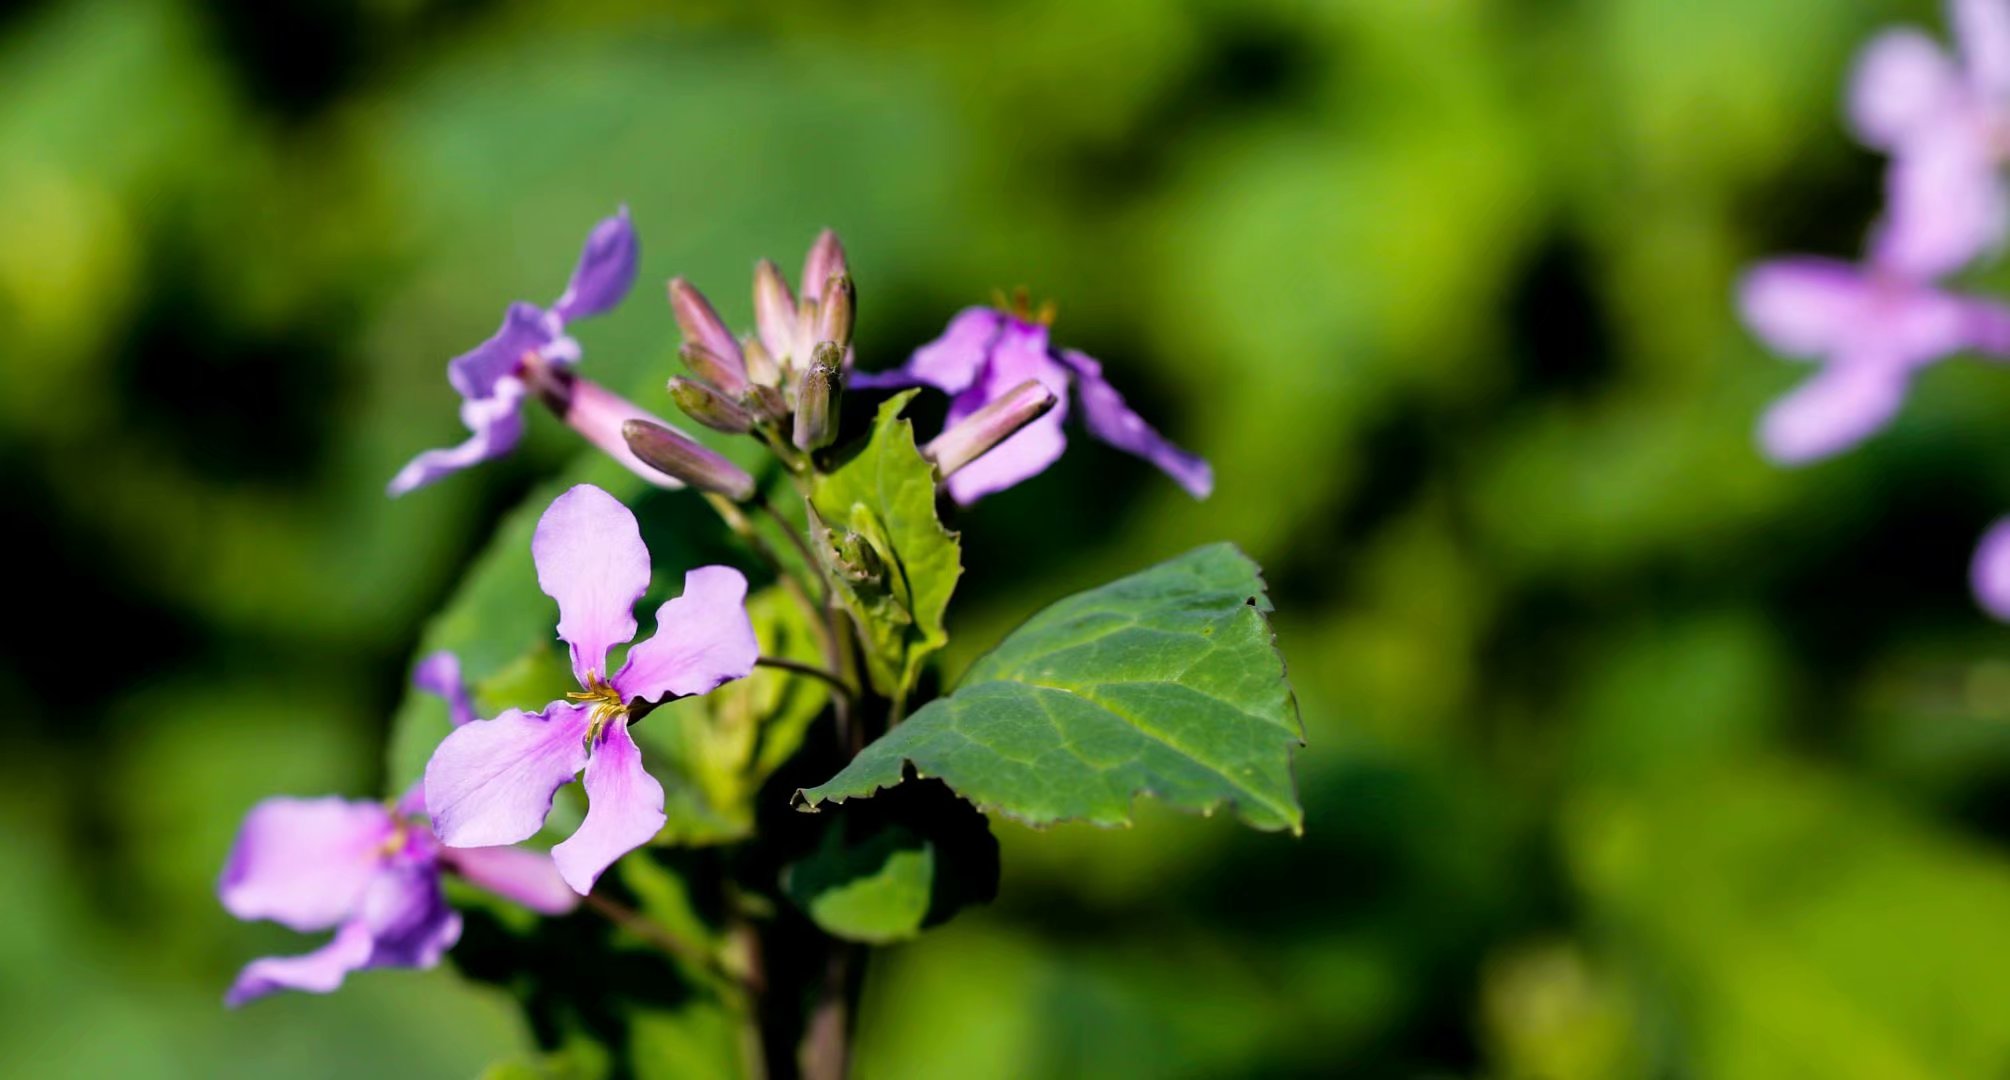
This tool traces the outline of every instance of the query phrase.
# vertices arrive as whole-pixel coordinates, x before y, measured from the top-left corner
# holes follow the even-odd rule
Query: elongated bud
[[[701,380],[729,396],[737,397],[745,393],[748,385],[743,369],[736,365],[730,365],[705,345],[692,341],[679,346],[679,355],[688,369]]]
[[[847,258],[837,235],[833,230],[826,228],[820,232],[807,255],[800,285],[804,300],[821,296],[830,277],[838,275],[848,275]]]
[[[779,386],[782,374],[780,365],[758,336],[749,336],[741,342],[742,351],[749,381],[755,385]]]
[[[827,446],[835,437],[836,416],[840,406],[842,389],[842,348],[828,342],[818,344],[804,373],[797,394],[792,442],[801,450],[814,450]]]
[[[747,406],[766,422],[779,422],[789,417],[789,408],[783,391],[779,387],[764,385],[754,385],[743,399]]]
[[[841,350],[851,344],[855,313],[856,295],[854,287],[849,275],[839,274],[828,279],[818,310],[815,338],[818,342],[834,342]]]
[[[1027,380],[946,430],[921,448],[921,454],[936,465],[942,477],[946,479],[1052,409],[1057,401],[1056,394],[1036,380]]]
[[[754,418],[746,408],[703,383],[677,376],[669,381],[669,390],[673,400],[686,415],[699,423],[716,430],[732,434],[744,434],[752,428]]]
[[[714,384],[733,394],[738,394],[745,384],[745,368],[738,342],[702,293],[680,277],[672,279],[668,284],[669,297],[674,316],[687,342],[700,345],[717,357],[721,364],[731,371],[730,382]]]
[[[796,300],[778,265],[763,258],[756,266],[754,284],[754,307],[758,336],[770,356],[778,360],[790,354],[796,334]]]
[[[662,473],[701,490],[717,493],[737,502],[748,500],[755,492],[755,482],[749,474],[728,460],[679,432],[646,420],[632,419],[622,425],[622,435],[631,451],[643,462]]]

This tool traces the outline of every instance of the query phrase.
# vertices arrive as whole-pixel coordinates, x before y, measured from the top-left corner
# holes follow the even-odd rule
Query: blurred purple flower
[[[609,649],[632,640],[638,628],[631,610],[650,585],[650,559],[634,517],[620,502],[599,488],[580,484],[557,498],[539,521],[531,546],[541,589],[559,603],[558,636],[569,644],[573,670],[581,690],[532,714],[513,709],[455,730],[437,747],[424,773],[425,802],[441,840],[451,847],[505,845],[531,837],[543,825],[556,791],[583,770],[589,810],[578,830],[551,853],[566,882],[582,896],[615,859],[652,839],[665,823],[663,788],[645,769],[627,726],[644,703],[704,693],[751,672],[759,650],[744,604],[748,584],[737,570],[717,565],[687,572],[683,594],[658,608],[656,634],[629,649],[622,668],[605,679]]]
[[[952,396],[945,429],[1030,379],[1045,385],[1057,398],[1054,408],[949,477],[945,484],[956,502],[966,505],[1038,474],[1059,458],[1066,446],[1065,421],[1071,384],[1077,388],[1083,419],[1090,433],[1103,441],[1152,462],[1198,499],[1207,497],[1212,487],[1212,472],[1206,461],[1177,447],[1144,422],[1104,378],[1099,363],[1081,352],[1051,348],[1047,326],[1041,320],[991,307],[973,307],[956,314],[941,337],[917,349],[904,367],[886,372],[853,375],[851,385],[868,389],[929,385]]]
[[[1980,607],[1999,620],[2010,621],[2010,517],[2000,518],[1986,531],[1975,552],[1970,573],[1972,588]]]
[[[638,240],[625,208],[598,223],[590,234],[564,292],[548,310],[520,301],[510,305],[500,328],[485,342],[448,363],[448,381],[462,397],[461,419],[472,435],[459,446],[422,452],[394,477],[387,489],[395,497],[512,450],[523,433],[521,406],[532,393],[588,440],[652,483],[672,488],[680,485],[637,461],[620,435],[621,424],[631,417],[663,423],[631,403],[572,372],[580,356],[579,346],[565,331],[570,322],[609,311],[626,295],[637,273]]]
[[[1765,262],[1747,273],[1739,287],[1739,303],[1746,326],[1774,350],[1790,356],[1821,361],[1823,368],[1772,406],[1761,423],[1760,440],[1767,455],[1780,464],[1807,463],[1847,449],[1884,426],[1899,409],[1913,372],[1952,353],[1973,349],[2000,355],[2010,352],[2010,308],[1981,299],[1948,292],[1895,273],[1829,259],[1798,257]]]
[[[418,814],[416,791],[392,807],[369,800],[273,798],[256,805],[246,819],[222,875],[218,892],[224,908],[240,919],[270,919],[304,933],[336,929],[329,943],[304,955],[256,959],[241,972],[225,999],[233,1007],[285,988],[322,993],[336,989],[350,971],[381,967],[430,968],[458,938],[462,921],[445,901],[440,876],[448,871],[545,914],[564,914],[577,904],[547,853],[505,847],[444,849]],[[473,715],[452,654],[440,652],[422,663],[414,683],[447,698],[456,724]]]
[[[2010,0],[1952,0],[1949,7],[1958,54],[1951,56],[1926,34],[1911,28],[1888,30],[1871,41],[1860,56],[1850,89],[1849,115],[1862,142],[1891,155],[1885,216],[1873,231],[1872,250],[1879,266],[1916,279],[1931,279],[1953,272],[2002,242],[2010,212],[2000,168],[2010,147]]]

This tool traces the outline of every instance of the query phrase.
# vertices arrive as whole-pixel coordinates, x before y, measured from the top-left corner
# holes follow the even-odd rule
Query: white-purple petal
[[[501,327],[488,339],[474,349],[453,359],[448,366],[449,383],[466,399],[491,398],[499,381],[516,374],[526,354],[538,352],[554,338],[553,328],[544,311],[529,303],[515,302],[507,309]]]
[[[589,804],[588,813],[576,833],[552,849],[552,857],[565,881],[580,895],[589,894],[598,876],[619,857],[651,841],[665,824],[663,787],[642,766],[640,751],[628,733],[626,719],[617,719],[607,726],[586,767],[584,780]]]
[[[549,853],[520,847],[494,846],[467,848],[446,848],[439,853],[442,865],[473,884],[544,914],[556,915],[570,912],[578,904],[578,897],[563,879]]]
[[[627,210],[624,205],[616,214],[599,222],[590,233],[564,294],[553,304],[553,311],[565,322],[598,314],[615,307],[630,289],[636,277],[639,244]]]
[[[1896,147],[1925,127],[1943,120],[1951,109],[1961,108],[1965,87],[1953,61],[1936,41],[1916,29],[1887,30],[1871,40],[1859,56],[1849,87],[1849,114],[1857,136],[1867,145],[1884,149]]]
[[[1808,463],[1848,449],[1886,425],[1896,413],[1905,396],[1908,368],[1882,359],[1833,362],[1775,403],[1761,420],[1760,442],[1767,455],[1777,463],[1789,465]]]
[[[370,928],[358,919],[343,925],[332,940],[319,949],[300,956],[260,958],[243,969],[225,997],[226,1004],[233,1008],[280,990],[297,990],[325,994],[339,987],[348,973],[366,967],[376,946]]]
[[[686,574],[682,594],[658,607],[655,634],[632,648],[613,683],[625,702],[640,699],[651,701],[706,693],[723,683],[750,675],[760,650],[745,605],[747,581],[738,570],[723,565],[695,568]]]
[[[461,470],[508,453],[520,439],[523,431],[521,405],[525,392],[522,383],[513,376],[495,382],[492,397],[464,400],[461,409],[462,419],[471,432],[469,439],[455,447],[424,451],[405,466],[388,485],[388,494],[396,497]]]
[[[219,883],[219,897],[225,909],[240,919],[271,919],[301,932],[325,930],[351,917],[385,860],[385,846],[396,833],[396,822],[380,803],[330,797],[310,799],[279,797],[263,801],[247,815]]]
[[[972,307],[959,312],[950,322],[940,337],[916,349],[904,367],[877,373],[854,373],[849,380],[850,385],[861,388],[886,389],[923,385],[930,386],[952,395],[960,394],[979,379],[1003,328],[1018,322],[990,307]]]
[[[1970,568],[1971,585],[1977,601],[1984,610],[1997,619],[2010,622],[2010,517],[2000,518],[1989,527],[1977,547]]]
[[[570,645],[574,675],[585,686],[591,675],[606,676],[608,650],[632,639],[638,627],[631,611],[650,583],[650,560],[634,516],[620,501],[596,486],[581,484],[560,495],[542,515],[533,536],[532,553],[541,590],[556,601],[559,608],[558,636]]]
[[[1211,466],[1203,459],[1178,447],[1150,426],[1127,405],[1122,397],[1104,378],[1099,362],[1077,351],[1064,350],[1060,357],[1074,370],[1084,424],[1092,435],[1109,444],[1153,463],[1195,497],[1204,499],[1211,493],[1213,482]]]
[[[541,715],[508,710],[491,720],[479,720],[451,732],[435,750],[425,769],[426,809],[440,842],[451,847],[484,847],[517,843],[535,834],[548,814],[556,791],[574,778],[588,759],[584,743],[590,710],[555,701]]]
[[[2010,96],[2010,4],[2003,0],[1952,0],[1951,11],[1954,33],[1971,85],[1982,95],[1999,99]]]
[[[464,681],[457,656],[451,650],[439,650],[423,658],[414,670],[413,683],[416,688],[442,698],[448,705],[450,722],[455,727],[459,727],[478,718]]]

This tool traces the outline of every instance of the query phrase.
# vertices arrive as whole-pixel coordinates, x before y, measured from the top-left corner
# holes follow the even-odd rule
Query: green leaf
[[[834,559],[833,546],[851,532],[878,557],[880,573],[861,579],[833,566],[830,574],[845,605],[861,627],[868,645],[863,659],[875,690],[899,701],[911,687],[924,659],[947,643],[945,615],[961,569],[959,539],[943,527],[936,512],[938,478],[934,467],[918,453],[911,423],[900,414],[918,391],[907,391],[881,405],[870,436],[853,455],[817,479],[810,499],[822,529],[830,532],[816,546],[827,561]]]
[[[1033,825],[1080,819],[1104,825],[1128,824],[1133,797],[1145,793],[1205,814],[1227,803],[1252,827],[1302,831],[1302,815],[1290,770],[1291,747],[1303,743],[1297,711],[1266,616],[1270,607],[1257,566],[1232,545],[1218,543],[1057,603],[1034,617],[973,666],[953,694],[929,704],[866,749],[829,782],[797,793],[798,807],[812,809],[900,784],[909,765],[918,775],[938,778],[979,806]]]
[[[787,896],[826,932],[853,941],[880,945],[914,937],[923,929],[947,920],[963,907],[995,898],[998,880],[998,846],[983,815],[939,782],[908,784],[884,798],[838,811],[813,854],[787,867],[782,879]]]

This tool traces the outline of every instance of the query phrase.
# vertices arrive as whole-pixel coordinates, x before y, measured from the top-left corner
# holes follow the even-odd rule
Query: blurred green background
[[[861,363],[891,366],[964,304],[1020,283],[1059,302],[1058,338],[1100,357],[1144,413],[1217,464],[1218,494],[1197,505],[1138,462],[1081,439],[1061,467],[962,516],[968,566],[951,669],[1044,602],[1213,538],[1235,539],[1266,566],[1310,744],[1297,763],[1309,824],[1302,840],[1147,808],[1135,830],[999,828],[1006,870],[999,902],[874,962],[859,1042],[862,1076],[2003,1077],[2010,1055],[2010,634],[1973,609],[1963,579],[1973,539],[2010,500],[2010,378],[1965,362],[1929,372],[1896,428],[1839,461],[1792,473],[1765,466],[1749,439],[1758,410],[1802,372],[1767,356],[1734,324],[1729,291],[1739,265],[1780,250],[1851,254],[1877,202],[1878,165],[1840,130],[1838,90],[1856,44],[1893,17],[1939,21],[1930,3],[1707,0],[1235,0],[647,6],[624,2],[110,0],[14,5],[0,15],[0,453],[13,581],[0,679],[0,1072],[34,1077],[466,1076],[527,1043],[509,1001],[451,974],[368,973],[331,998],[285,997],[229,1014],[219,997],[239,963],[304,941],[226,918],[210,891],[240,814],[265,794],[375,791],[385,729],[421,625],[504,510],[578,446],[543,415],[524,454],[394,503],[381,488],[411,453],[460,439],[442,364],[492,330],[505,301],[555,296],[589,224],[625,201],[643,234],[643,282],[622,310],[579,327],[590,373],[629,387],[671,374],[675,335],[658,289],[682,272],[744,324],[751,260],[765,253],[792,267],[820,225],[843,232],[862,288]]]

